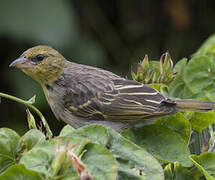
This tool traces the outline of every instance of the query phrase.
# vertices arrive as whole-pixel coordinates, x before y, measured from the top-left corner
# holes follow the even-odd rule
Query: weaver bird
[[[20,69],[39,83],[44,91],[46,98],[51,108],[57,119],[60,119],[76,128],[93,123],[103,124],[111,127],[120,132],[123,128],[128,128],[146,119],[172,114],[173,114],[179,111],[196,111],[205,112],[215,109],[215,102],[209,101],[185,100],[172,100],[167,98],[156,90],[146,85],[144,85],[133,80],[128,80],[110,72],[99,68],[74,63],[67,60],[56,50],[48,46],[39,45],[27,50],[17,59],[10,64],[10,67],[15,67]]]

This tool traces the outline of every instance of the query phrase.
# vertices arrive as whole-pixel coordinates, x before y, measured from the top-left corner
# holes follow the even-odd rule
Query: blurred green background
[[[164,0],[160,1],[150,0],[65,0],[39,0],[35,1],[31,0],[8,1],[0,0],[0,50],[1,62],[0,71],[0,92],[8,93],[27,100],[36,94],[37,96],[35,105],[39,108],[46,118],[56,135],[65,123],[57,121],[49,108],[41,89],[38,84],[17,69],[9,69],[8,65],[25,50],[33,46],[41,44],[49,45],[57,49],[68,59],[80,63],[101,67],[114,72],[125,77],[130,77],[131,64],[134,68],[137,62],[143,58],[145,54],[149,55],[150,59],[159,60],[160,55],[168,50],[170,53],[174,62],[195,52],[205,39],[215,32],[215,1],[189,0]],[[0,127],[6,126],[11,128],[22,134],[27,130],[27,122],[24,106],[3,98],[0,104]]]

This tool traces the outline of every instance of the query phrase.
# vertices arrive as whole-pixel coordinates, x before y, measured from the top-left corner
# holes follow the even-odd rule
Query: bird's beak
[[[13,61],[9,66],[10,67],[14,67],[22,69],[23,68],[27,68],[32,66],[29,59],[28,59],[24,56],[20,56],[20,57]]]

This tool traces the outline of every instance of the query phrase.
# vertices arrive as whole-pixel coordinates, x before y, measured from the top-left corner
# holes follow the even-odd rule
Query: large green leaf
[[[186,66],[184,72],[184,80],[187,86],[195,96],[196,97],[206,98],[215,99],[215,72],[214,68],[215,66],[211,57],[207,56],[196,56],[192,58]]]
[[[109,150],[114,154],[116,158],[121,159],[128,162],[130,166],[130,170],[132,169],[137,171],[138,170],[142,173],[137,173],[137,175],[138,175],[142,174],[145,180],[163,180],[164,178],[163,171],[160,165],[157,160],[154,159],[152,155],[151,155],[146,151],[133,143],[125,138],[123,137],[112,129],[108,127],[108,132],[110,137],[108,145]],[[122,165],[121,161],[117,161]],[[122,173],[122,172],[123,171],[119,172]],[[141,177],[142,176],[138,177],[141,178]]]
[[[92,125],[90,125],[82,127],[76,130],[71,127],[70,125],[66,125],[61,131],[59,136],[75,137],[79,137],[86,138],[92,141],[93,142],[98,143],[104,146],[106,146],[106,145],[108,141],[108,134],[107,130],[104,126],[96,124]]]
[[[181,113],[177,113],[174,115],[165,116],[160,118],[159,118],[156,124],[159,124],[168,128],[176,132],[181,135],[181,136],[185,141],[187,145],[190,138],[191,130],[191,125],[188,119]]]
[[[4,171],[5,169],[14,164],[15,164],[19,155],[19,153],[21,150],[20,136],[14,131],[10,129],[6,128],[1,128],[0,131],[0,172]]]
[[[75,130],[67,126],[64,127],[59,136],[78,137],[85,138],[89,140],[100,144],[108,148],[117,159],[118,179],[125,179],[126,176],[129,179],[142,179],[144,178],[152,180],[154,179],[159,180],[163,180],[163,174],[162,169],[158,162],[147,152],[128,140],[123,137],[119,134],[113,130],[109,128],[107,129],[105,126],[93,124]],[[141,170],[143,175],[138,174],[139,170]]]
[[[54,153],[55,149],[56,141],[52,140],[50,141],[48,141],[41,144],[29,151],[24,154],[20,160],[20,163],[25,165],[27,168],[38,172],[45,176],[45,175],[50,176],[51,176],[51,172],[49,171],[51,164],[51,162],[54,157]]]
[[[192,162],[205,176],[207,180],[215,180],[215,155],[214,153],[206,152],[204,154],[203,152],[200,156],[192,155],[191,154],[190,158]]]
[[[117,171],[116,161],[112,154],[109,152],[102,146],[98,144],[91,143],[87,143],[85,147],[85,151],[86,151],[83,155],[81,159],[87,166],[92,175],[94,175],[94,179],[97,180],[102,180],[100,179],[107,180],[114,180],[116,179]]]
[[[197,56],[202,55],[212,54],[215,55],[215,34],[211,36],[206,40],[205,41],[193,56]]]
[[[178,73],[176,77],[173,82],[169,85],[169,96],[172,97],[185,99],[198,98],[206,98],[214,101],[215,97],[215,65],[212,56],[206,56],[200,55],[202,56],[194,56],[187,64],[187,59],[184,58],[177,63],[174,69],[174,71]]]
[[[203,112],[205,113],[198,112],[194,112],[196,113],[191,113],[190,120],[191,125],[193,130],[195,130],[199,132],[201,132],[210,125],[213,125],[211,124],[215,123],[215,112]]]
[[[144,176],[140,176],[140,172],[139,170],[141,169],[135,168],[134,164],[132,164],[132,162],[128,160],[124,160],[119,158],[117,158],[117,162],[118,178],[120,180],[145,180],[145,177]],[[131,168],[133,165],[133,169]]]
[[[26,169],[24,165],[18,164],[20,165],[14,165],[9,168],[4,172],[0,175],[0,180],[42,180],[42,178],[39,173],[36,172],[31,170]]]
[[[139,174],[139,170],[137,169],[132,169],[132,170],[128,168],[121,167],[121,164],[118,164],[118,169],[117,167],[118,171],[118,179],[121,180],[145,180],[145,177],[144,176],[140,176]]]
[[[59,137],[64,136],[68,136],[73,133],[76,129],[69,125],[67,125],[63,127],[59,135]]]
[[[152,154],[157,158],[166,162],[173,162],[177,161],[181,163],[183,166],[187,167],[191,166],[191,161],[190,163],[189,156],[190,154],[187,145],[182,137],[177,133],[168,128],[165,127],[161,125],[148,125],[150,126],[145,126],[143,127],[125,131],[123,133],[124,136],[131,139],[134,142],[141,147],[145,149]]]
[[[36,145],[45,141],[46,139],[45,135],[40,131],[35,129],[32,129],[30,130],[22,136],[21,140],[27,151],[31,149]]]
[[[189,98],[193,96],[193,94],[186,85],[184,79],[184,70],[186,66],[187,62],[187,58],[184,58],[177,62],[177,63],[174,68],[174,72],[177,73],[176,77],[174,79],[169,85],[169,95],[170,97],[181,98]]]
[[[52,165],[55,154],[56,144],[59,140],[59,145],[62,146],[69,142],[69,146],[76,144],[77,146],[74,151],[77,155],[81,155],[81,158],[86,165],[90,173],[94,178],[95,180],[103,178],[108,180],[111,179],[115,180],[117,173],[116,166],[116,162],[114,158],[110,152],[109,152],[103,147],[101,145],[92,143],[85,139],[81,138],[62,137],[50,140],[36,146],[31,150],[23,155],[20,161],[20,163],[24,164],[27,168],[41,173],[44,177],[47,176],[53,179],[56,175]],[[70,167],[66,173],[61,174],[57,174],[58,176],[62,176],[62,179],[68,179],[72,177],[78,177],[74,173],[74,169]]]

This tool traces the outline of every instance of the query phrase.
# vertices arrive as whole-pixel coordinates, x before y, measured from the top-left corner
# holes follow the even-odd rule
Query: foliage
[[[169,84],[173,79],[176,74],[173,71],[173,63],[169,54],[170,53],[165,53],[160,57],[160,61],[159,63],[156,61],[150,61],[150,63],[147,55],[146,55],[142,62],[138,63],[137,67],[137,71],[136,75],[132,70],[131,72],[132,78],[137,81],[146,84],[155,84],[160,83],[165,84]]]
[[[38,127],[33,116],[27,109],[27,116],[30,130],[21,136],[11,129],[5,128],[0,128],[0,179],[33,179],[37,180],[46,179],[64,180],[71,179],[105,179],[109,180],[120,179],[169,180],[200,180],[204,178],[211,180],[215,179],[215,159],[214,148],[215,140],[212,125],[215,121],[215,112],[202,113],[188,112],[180,112],[176,114],[158,118],[153,124],[137,127],[124,131],[120,134],[111,129],[101,125],[90,125],[75,129],[68,125],[63,128],[57,137],[51,137],[51,133],[45,119],[39,111],[32,105],[34,98],[27,101],[1,93],[0,96],[17,101],[27,106],[36,112],[40,116],[45,128]],[[192,57],[189,61],[185,57],[181,60],[173,67],[170,57],[167,53],[162,56],[160,62],[149,62],[147,56],[138,66],[137,73],[132,72],[133,78],[138,81],[146,83],[172,98],[187,98],[215,100],[214,75],[214,65],[215,57],[213,51],[215,36],[211,36],[212,39],[207,40],[197,52]],[[201,154],[192,153],[190,144],[195,144],[197,139],[192,136],[194,131],[200,134],[209,134],[208,138],[205,136],[202,144],[200,144]]]

